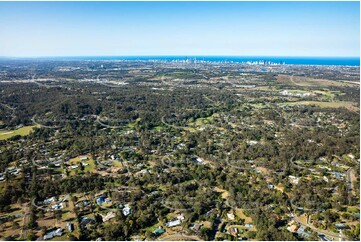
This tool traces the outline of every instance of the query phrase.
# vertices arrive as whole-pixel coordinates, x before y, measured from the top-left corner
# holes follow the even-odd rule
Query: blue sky
[[[360,56],[360,2],[0,2],[0,56],[54,56],[141,55],[221,55],[244,56]]]

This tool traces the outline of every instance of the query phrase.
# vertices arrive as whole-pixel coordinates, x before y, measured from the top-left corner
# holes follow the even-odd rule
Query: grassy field
[[[216,187],[213,189],[217,192],[221,192],[222,193],[221,197],[223,198],[221,199],[227,199],[229,196],[229,192],[223,189]]]
[[[81,155],[83,156],[80,156],[70,159],[68,163],[72,165],[79,165],[80,163],[80,158],[83,157],[88,157],[88,159],[83,161],[83,163],[86,163],[90,165],[84,167],[84,171],[82,172],[86,173],[87,171],[91,172],[95,170],[95,163],[93,159],[90,158],[92,157],[85,155]],[[70,175],[75,175],[75,170],[77,170],[81,173],[80,167],[76,169],[71,169]]]
[[[311,101],[300,101],[296,102],[291,102],[281,103],[284,105],[314,105],[327,108],[327,107],[334,108],[341,108],[343,107],[348,109],[352,111],[358,111],[359,109],[360,108],[356,107],[354,103],[348,102],[329,102]]]
[[[164,130],[164,127],[160,126],[157,126],[153,128],[154,130],[159,131]]]
[[[29,135],[32,130],[36,127],[38,127],[35,125],[33,126],[25,126],[16,130],[10,130],[0,131],[0,140],[3,140],[8,139],[17,135],[24,136]]]
[[[251,223],[253,222],[251,217],[246,216],[243,211],[242,209],[236,209],[236,213],[237,217],[238,217],[245,220],[245,223]]]
[[[361,210],[357,207],[354,207],[350,206],[348,207],[347,208],[347,212],[350,213],[359,213],[360,211]]]
[[[203,125],[212,123],[214,118],[213,116],[209,116],[211,117],[203,118],[199,118],[194,122],[196,123],[192,123],[191,126],[195,125],[193,124],[198,125]]]
[[[249,105],[253,105],[251,106],[257,109],[262,109],[267,107],[267,105],[262,103],[253,103]]]
[[[121,161],[118,160],[114,160],[111,165],[111,166],[123,168],[123,166],[121,162]]]
[[[295,76],[283,75],[278,75],[277,78],[277,83],[280,84],[285,84],[294,86],[311,87],[320,87],[341,86],[354,86],[358,84],[356,84],[347,82],[337,81],[322,79],[317,79],[306,77]]]

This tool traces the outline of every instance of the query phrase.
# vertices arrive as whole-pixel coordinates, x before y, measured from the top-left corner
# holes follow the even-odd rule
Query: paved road
[[[352,180],[351,175],[352,168],[350,168],[346,171],[347,181],[347,190],[350,194],[352,192],[353,188]]]
[[[103,126],[107,128],[115,129],[117,128],[121,128],[127,125],[124,124],[124,125],[113,126],[105,124],[102,122],[101,123],[100,116],[97,115],[96,122]]]
[[[25,204],[24,211],[23,224],[21,232],[21,238],[22,236],[24,240],[27,240],[27,234],[28,230],[27,229],[27,225],[29,221],[29,217],[30,213],[29,212],[29,208],[28,204]]]
[[[59,126],[49,126],[38,123],[35,119],[36,117],[36,115],[34,115],[31,119],[32,122],[36,125],[38,125],[44,128],[54,129],[59,128],[61,127]]]
[[[335,233],[329,232],[323,231],[325,230],[320,230],[316,228],[308,223],[308,218],[307,220],[307,224],[304,223],[299,220],[298,218],[294,217],[293,220],[306,227],[307,227],[320,234],[324,234],[324,235],[332,237],[341,239],[348,240],[348,238],[347,238]]]

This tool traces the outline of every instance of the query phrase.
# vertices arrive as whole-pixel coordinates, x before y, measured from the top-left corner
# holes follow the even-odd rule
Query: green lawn
[[[359,109],[352,104],[354,103],[348,102],[329,102],[311,101],[299,101],[297,102],[288,102],[282,103],[280,104],[287,105],[314,105],[322,107],[339,108],[343,107],[349,109],[353,111]]]
[[[90,164],[84,168],[84,172],[88,172],[86,171],[92,172],[95,168],[95,164],[94,160],[90,159],[86,162],[84,162]]]
[[[361,211],[356,207],[347,207],[347,212],[352,213],[358,213]]]
[[[164,130],[164,127],[160,126],[157,126],[153,128],[154,130],[159,131]]]
[[[188,120],[189,124],[187,125],[191,127],[202,125],[209,124],[213,122],[215,117],[216,117],[220,116],[218,114],[214,114],[208,117],[203,118],[199,118],[194,121],[194,119],[192,119],[192,118]]]
[[[65,241],[69,240],[67,233],[63,234],[65,235],[59,237],[55,237],[52,239],[50,240],[53,241]]]
[[[35,125],[33,126],[25,126],[16,130],[10,130],[0,131],[0,140],[3,140],[8,139],[12,137],[17,135],[24,136],[29,135],[32,130],[36,127],[38,127]]]
[[[83,157],[88,157],[88,160],[83,161],[83,163],[87,163],[89,165],[84,167],[84,171],[81,171],[80,168],[74,169],[70,169],[69,167],[70,173],[70,175],[75,175],[75,170],[77,170],[79,174],[82,174],[87,172],[87,171],[91,172],[95,170],[96,167],[95,164],[94,160],[88,155],[84,155],[80,156],[70,159],[69,162],[72,165],[78,165],[79,167],[80,162],[80,158]]]
[[[137,118],[135,121],[135,122],[127,124],[127,128],[131,129],[132,131],[136,125],[138,125],[141,120],[141,118]]]
[[[123,168],[123,166],[121,162],[117,160],[114,160],[112,164],[112,166]]]

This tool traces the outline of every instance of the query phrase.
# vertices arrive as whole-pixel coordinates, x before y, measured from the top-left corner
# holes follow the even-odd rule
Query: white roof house
[[[125,206],[122,211],[124,215],[125,216],[126,216],[132,213],[132,211],[128,204],[126,205]]]
[[[235,215],[232,213],[227,213],[227,217],[231,220],[234,220],[235,219]]]
[[[174,220],[167,223],[166,224],[167,227],[173,227],[181,224],[181,220],[177,219],[178,220]]]
[[[55,201],[55,197],[51,197],[51,198],[46,199],[42,202],[44,202],[44,204],[49,204]]]

